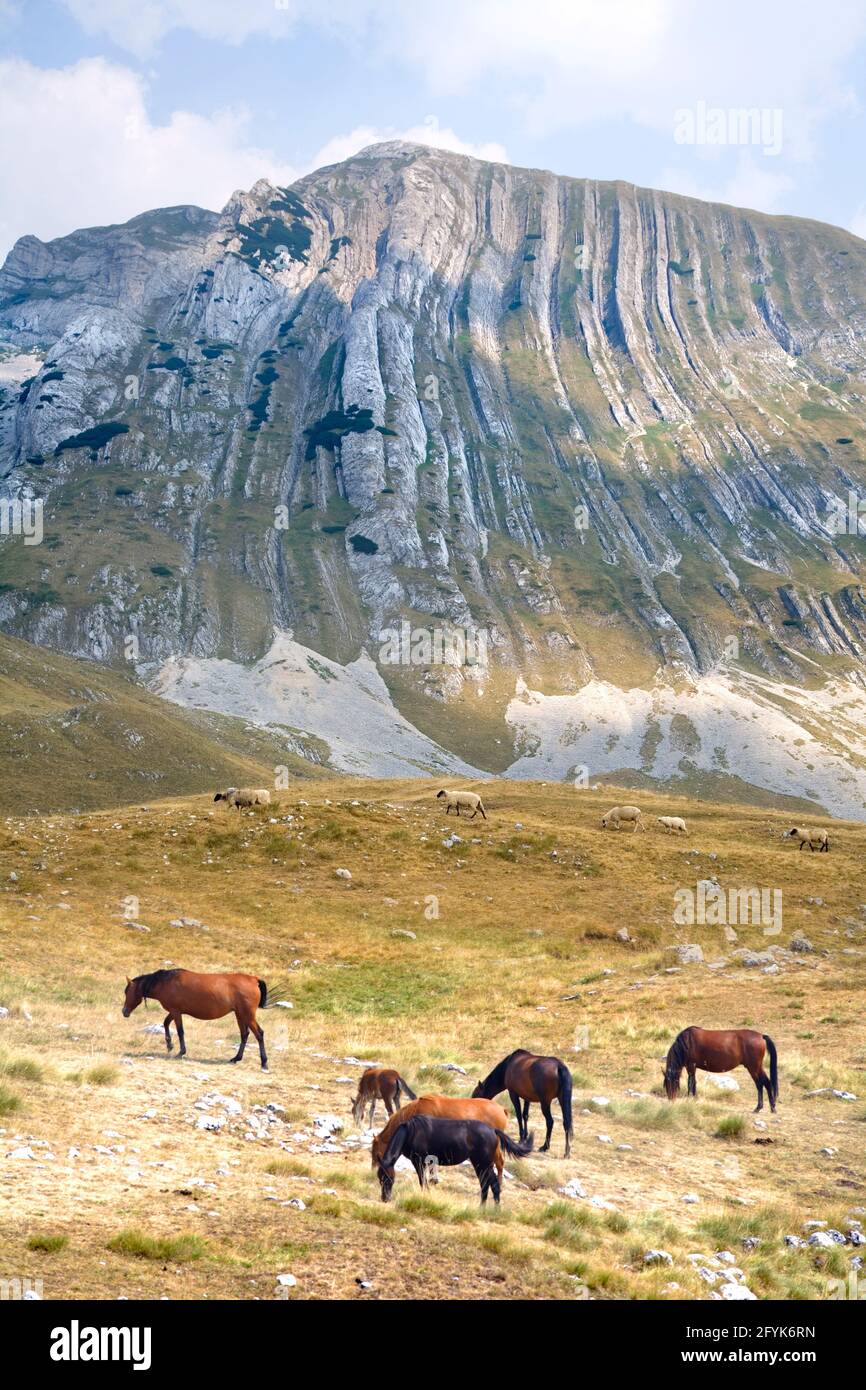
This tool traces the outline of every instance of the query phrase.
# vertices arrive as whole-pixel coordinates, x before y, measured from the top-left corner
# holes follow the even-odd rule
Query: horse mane
[[[683,1030],[678,1034],[670,1048],[667,1057],[667,1070],[669,1071],[676,1067],[681,1070],[686,1066],[685,1051],[685,1038],[690,1029],[688,1028]]]
[[[495,1084],[503,1078],[507,1067],[514,1059],[522,1055],[529,1055],[526,1049],[517,1049],[499,1062],[482,1081],[481,1086],[485,1088],[489,1085]],[[499,1089],[504,1089],[504,1084]]]
[[[133,982],[139,986],[142,998],[146,998],[150,996],[154,987],[169,981],[180,973],[178,968],[172,969],[162,969],[146,974],[134,978]]]

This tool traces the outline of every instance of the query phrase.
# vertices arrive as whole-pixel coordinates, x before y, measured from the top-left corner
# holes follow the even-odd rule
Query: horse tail
[[[519,1142],[513,1140],[501,1130],[496,1128],[495,1132],[504,1151],[511,1156],[521,1158],[525,1157],[531,1152],[534,1142],[534,1135],[530,1134],[527,1140]]]
[[[268,992],[266,983],[263,979],[258,979],[260,998],[259,1008],[267,1008],[267,1003]]]
[[[763,1035],[764,1040],[769,1054],[770,1062],[770,1080],[774,1102],[778,1097],[779,1084],[778,1079],[778,1066],[777,1049],[772,1039],[767,1035]]]
[[[558,1061],[558,1079],[559,1087],[558,1091],[565,1134],[569,1139],[572,1135],[572,1088],[573,1082],[572,1075],[569,1069],[563,1062]]]
[[[399,1101],[400,1094],[401,1092],[411,1100],[417,1100],[417,1096],[412,1090],[402,1076],[398,1072],[397,1081],[397,1100]]]

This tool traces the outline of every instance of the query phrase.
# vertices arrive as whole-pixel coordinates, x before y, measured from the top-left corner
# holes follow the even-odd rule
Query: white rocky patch
[[[297,749],[299,736],[314,734],[328,745],[331,764],[338,771],[373,777],[413,777],[443,774],[477,778],[486,775],[427,738],[399,713],[374,662],[365,653],[345,667],[294,641],[289,633],[277,632],[268,653],[251,668],[229,660],[171,657],[151,681],[151,690],[176,704],[233,715],[287,737],[287,747]]]

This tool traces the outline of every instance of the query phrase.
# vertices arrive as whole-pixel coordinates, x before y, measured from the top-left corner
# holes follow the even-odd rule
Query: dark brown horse
[[[267,1006],[267,987],[265,982],[251,975],[236,973],[201,973],[180,969],[163,969],[127,980],[122,1016],[127,1017],[144,999],[153,998],[166,1010],[164,1025],[167,1050],[172,1051],[170,1024],[175,1023],[182,1057],[186,1055],[182,1017],[184,1013],[202,1020],[218,1019],[234,1011],[240,1032],[240,1046],[232,1062],[239,1062],[243,1056],[249,1032],[253,1032],[258,1042],[262,1069],[268,1069],[263,1030],[257,1022],[256,1010]]]
[[[546,1139],[539,1152],[549,1150],[554,1121],[551,1110],[551,1101],[559,1098],[565,1135],[565,1157],[569,1157],[572,1132],[572,1076],[567,1066],[558,1058],[551,1056],[539,1056],[522,1049],[514,1052],[504,1059],[472,1093],[473,1097],[492,1099],[507,1089],[517,1117],[521,1141],[528,1138],[528,1115],[531,1102],[539,1102],[547,1125]]]
[[[693,1026],[685,1029],[677,1037],[668,1052],[664,1074],[665,1093],[670,1101],[677,1098],[683,1067],[688,1073],[688,1096],[697,1097],[695,1069],[713,1072],[726,1072],[740,1065],[745,1066],[756,1085],[758,1095],[757,1112],[763,1108],[763,1090],[767,1091],[771,1109],[775,1113],[779,1089],[777,1049],[771,1038],[752,1029],[708,1030]],[[770,1076],[764,1070],[764,1060],[768,1054],[770,1063]]]
[[[417,1115],[426,1115],[441,1118],[478,1120],[495,1129],[505,1129],[507,1122],[507,1113],[496,1101],[430,1094],[411,1101],[390,1117],[382,1131],[374,1138],[371,1151],[372,1167],[377,1168],[398,1125]]]
[[[532,1138],[517,1144],[503,1132],[477,1120],[459,1119],[445,1119],[417,1114],[397,1125],[377,1167],[382,1201],[390,1201],[393,1189],[396,1163],[399,1157],[406,1157],[413,1163],[422,1190],[427,1187],[431,1166],[454,1166],[470,1161],[480,1184],[482,1205],[486,1204],[488,1193],[492,1192],[495,1204],[499,1205],[503,1167],[502,1152],[521,1158],[526,1157],[532,1149]]]
[[[367,1127],[372,1127],[373,1118],[377,1101],[382,1099],[389,1117],[399,1108],[401,1091],[411,1100],[416,1100],[417,1096],[394,1068],[370,1067],[365,1070],[360,1078],[358,1092],[352,1106],[353,1117],[356,1124],[361,1124],[365,1107],[369,1102],[370,1108]]]

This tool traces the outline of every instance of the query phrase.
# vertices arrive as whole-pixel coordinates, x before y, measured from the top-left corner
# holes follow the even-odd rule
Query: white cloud
[[[785,159],[812,159],[816,125],[830,115],[855,109],[858,97],[843,77],[842,65],[866,34],[866,8],[861,0],[823,0],[818,11],[810,0],[728,0],[724,6],[695,5],[694,0],[475,0],[438,0],[434,9],[402,0],[63,0],[80,24],[91,34],[105,34],[137,55],[150,54],[170,31],[184,28],[211,40],[237,44],[252,36],[288,37],[298,24],[359,43],[371,60],[398,63],[418,74],[420,89],[439,98],[457,93],[483,103],[485,91],[511,106],[534,135],[592,125],[606,120],[631,121],[672,136],[675,109],[703,102],[713,106],[780,108],[785,113]]]
[[[249,188],[262,176],[284,186],[309,170],[340,161],[364,147],[385,140],[404,139],[493,160],[505,160],[506,154],[501,144],[469,144],[431,115],[419,124],[403,130],[362,126],[328,141],[302,168],[289,165],[274,152],[248,143],[250,117],[243,107],[228,107],[207,117],[177,110],[163,126],[152,123],[147,111],[145,81],[129,69],[99,58],[84,60],[66,69],[41,69],[21,60],[0,61],[0,184],[4,191],[0,225],[0,262],[17,237],[31,233],[46,241],[84,226],[121,222],[151,208],[188,203],[219,210],[236,188]]]
[[[507,163],[507,154],[504,146],[495,142],[472,143],[464,141],[450,128],[441,128],[437,116],[426,116],[422,123],[402,130],[388,127],[359,126],[347,134],[334,137],[324,144],[308,167],[312,169],[336,163],[348,158],[367,146],[386,141],[400,140],[427,145],[485,160]]]
[[[740,208],[758,209],[770,213],[783,209],[786,195],[796,186],[792,176],[764,163],[758,163],[750,152],[740,150],[733,171],[713,182],[700,179],[692,169],[675,166],[664,168],[653,184],[660,189],[708,201],[727,204]]]
[[[45,240],[84,226],[122,221],[153,207],[187,203],[220,209],[235,188],[250,186],[263,175],[279,183],[290,182],[298,173],[272,153],[248,143],[248,116],[242,108],[226,108],[208,117],[177,110],[166,125],[152,125],[146,109],[144,83],[134,72],[101,59],[87,59],[65,69],[43,70],[21,60],[0,61],[0,185],[4,190],[0,222],[0,256],[20,234],[32,233]]]
[[[535,134],[580,127],[608,119],[632,121],[672,135],[675,109],[703,101],[713,106],[781,108],[785,115],[787,156],[808,159],[815,123],[829,114],[855,106],[857,97],[841,77],[841,66],[866,33],[866,9],[860,0],[824,0],[819,10],[805,0],[730,0],[723,6],[694,5],[694,0],[531,0],[438,0],[433,19],[426,7],[407,5],[404,0],[367,0],[369,11],[378,18],[377,44],[421,71],[432,94],[482,92],[493,82]]]
[[[255,34],[278,38],[288,33],[299,7],[291,0],[284,3],[280,0],[62,0],[86,33],[104,34],[119,46],[140,57],[149,56],[167,34],[177,29],[189,30],[207,39],[236,44]]]

